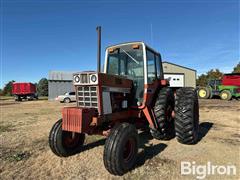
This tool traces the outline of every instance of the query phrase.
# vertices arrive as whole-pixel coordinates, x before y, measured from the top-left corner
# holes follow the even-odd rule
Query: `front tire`
[[[175,127],[176,135],[178,142],[182,143],[183,144],[194,144],[198,141],[199,121],[199,108],[198,99],[196,91],[192,88],[181,88],[176,91],[175,111]]]
[[[76,153],[80,150],[84,143],[85,138],[85,134],[81,133],[75,133],[66,131],[62,131],[62,120],[60,119],[54,124],[50,132],[49,137],[49,145],[53,153],[61,157],[66,157],[72,155]]]
[[[152,135],[155,139],[162,140],[168,140],[172,138],[174,138],[175,134],[174,127],[174,120],[172,116],[172,112],[174,109],[174,96],[173,91],[169,88],[162,88],[159,92],[159,93],[154,106],[153,108],[157,123],[158,127],[158,129],[151,129],[150,131]]]
[[[227,90],[223,90],[220,94],[220,98],[223,100],[231,100],[232,96],[231,92]]]
[[[113,128],[110,133],[106,141],[104,148],[104,153],[103,158],[105,167],[111,174],[116,175],[122,175],[131,169],[134,165],[137,157],[138,147],[138,134],[136,129],[134,125],[127,123],[121,123]]]

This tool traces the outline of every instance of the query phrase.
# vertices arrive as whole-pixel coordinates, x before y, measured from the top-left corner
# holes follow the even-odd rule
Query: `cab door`
[[[161,75],[160,56],[158,56],[158,54],[151,50],[147,48],[146,51],[146,60],[147,80],[147,84],[144,85],[144,95],[145,105],[150,106],[151,106],[155,93],[159,86],[159,79],[161,79],[162,75]]]

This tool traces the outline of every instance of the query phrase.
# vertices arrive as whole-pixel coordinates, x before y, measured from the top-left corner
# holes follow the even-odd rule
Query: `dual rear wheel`
[[[154,111],[157,125],[158,125],[158,129],[151,129],[151,133],[154,138],[162,140],[167,140],[172,138],[175,136],[180,143],[187,144],[194,144],[198,141],[199,119],[199,108],[198,99],[196,91],[192,88],[185,87],[187,88],[181,88],[176,91],[175,102],[174,101],[174,96],[172,90],[169,88],[165,88],[161,89],[156,100],[154,107]],[[175,117],[173,120],[172,113],[173,108],[175,113]]]

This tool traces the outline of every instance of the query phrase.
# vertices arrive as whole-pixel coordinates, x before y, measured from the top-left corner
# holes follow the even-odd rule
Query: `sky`
[[[123,0],[119,1],[107,0],[43,0],[39,1],[33,0],[1,0],[1,6],[0,40],[1,76],[0,89],[9,81],[14,80],[20,82],[38,82],[42,77],[47,77],[50,70],[65,71],[69,71],[96,70],[97,42],[96,25],[102,25],[102,63],[104,59],[104,51],[107,46],[124,42],[135,41],[143,41],[159,52],[160,52],[164,61],[167,61],[191,68],[196,69],[199,74],[207,72],[208,70],[217,68],[226,73],[231,72],[233,68],[240,60],[239,19],[240,7],[239,0],[141,0]]]

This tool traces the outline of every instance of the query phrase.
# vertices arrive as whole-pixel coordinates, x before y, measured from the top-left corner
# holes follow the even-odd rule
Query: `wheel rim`
[[[132,158],[134,154],[134,149],[135,143],[134,139],[131,138],[130,140],[129,138],[125,144],[123,154],[123,158],[125,163],[130,161]]]
[[[199,96],[203,98],[204,97],[206,96],[206,91],[202,89],[200,90],[199,91]]]
[[[63,134],[62,139],[64,147],[68,148],[72,148],[78,145],[79,139],[80,138],[79,134],[70,132],[65,132],[64,130]]]
[[[227,99],[228,98],[228,94],[224,92],[224,94],[223,92],[221,96],[222,98],[223,99]]]

